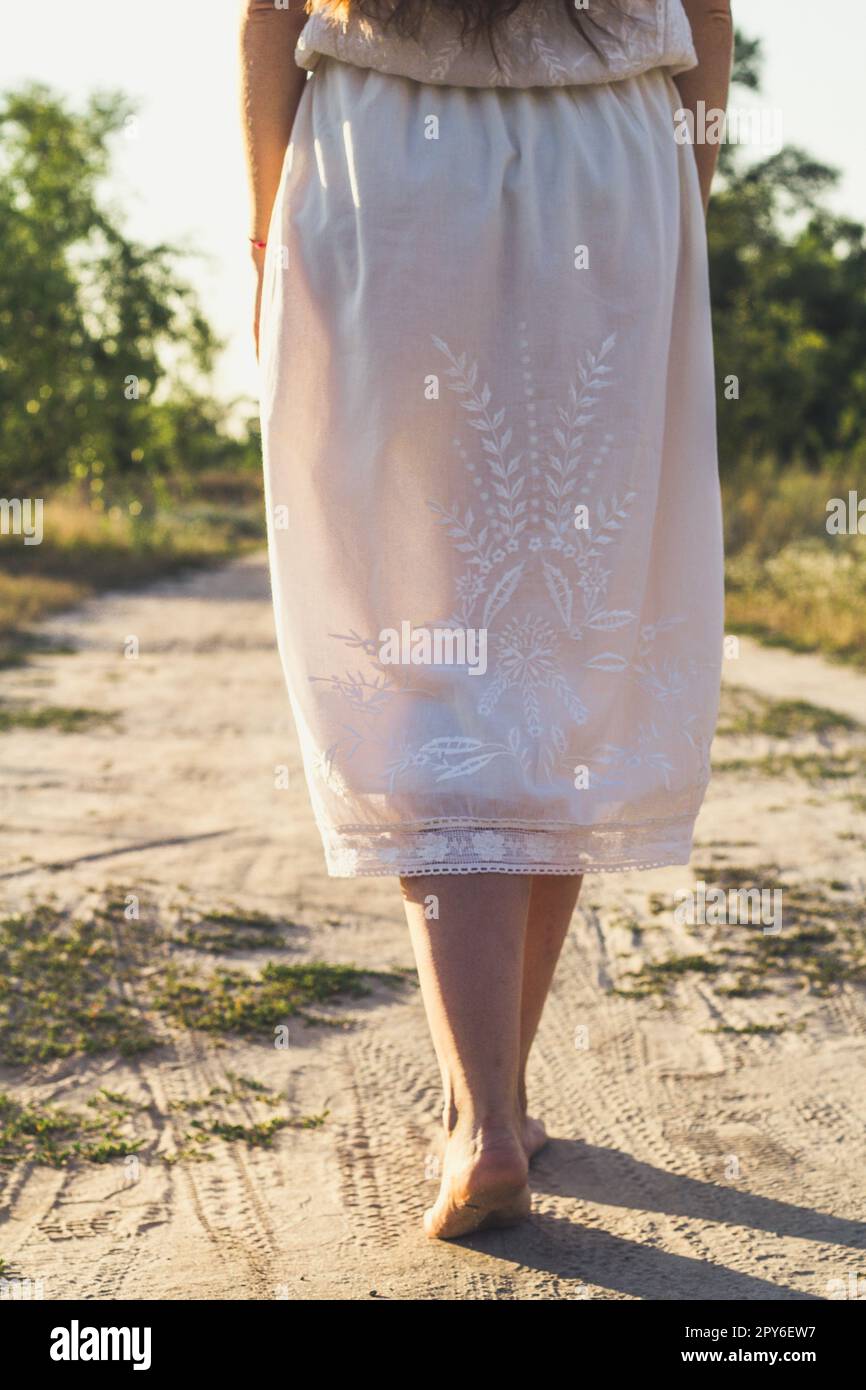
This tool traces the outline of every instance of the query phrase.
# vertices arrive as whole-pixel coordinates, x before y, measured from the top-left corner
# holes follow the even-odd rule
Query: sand
[[[688,869],[588,877],[539,1035],[530,1075],[531,1109],[544,1117],[554,1140],[532,1166],[533,1217],[519,1228],[445,1244],[425,1240],[419,1217],[434,1195],[438,1078],[417,988],[375,984],[369,997],[340,1007],[343,1029],[291,1025],[289,1045],[182,1033],[133,1063],[101,1058],[0,1073],[0,1089],[71,1106],[106,1086],[147,1104],[135,1122],[145,1143],[140,1160],[54,1169],[21,1165],[6,1173],[0,1227],[4,1275],[35,1280],[48,1299],[801,1299],[834,1297],[840,1280],[866,1298],[865,988],[845,982],[823,994],[795,976],[758,998],[725,996],[713,975],[686,972],[665,995],[620,995],[646,960],[702,952],[707,928],[682,926],[656,907],[695,879]],[[81,911],[117,885],[167,909],[179,897],[290,916],[302,955],[380,970],[413,965],[396,879],[328,880],[310,813],[275,649],[265,561],[258,555],[220,570],[94,600],[44,626],[75,651],[37,656],[23,669],[0,672],[0,699],[116,711],[116,723],[77,733],[17,730],[2,736],[2,883],[5,914],[48,900]],[[694,864],[745,881],[800,886],[862,909],[864,825],[862,761],[856,777],[820,781],[737,766],[715,777],[698,825]],[[269,1150],[218,1141],[210,1162],[165,1164],[183,1122],[169,1104],[202,1096],[234,1073],[256,1077],[284,1096],[288,1114],[330,1113],[321,1128],[281,1131]],[[743,639],[725,680],[774,700],[802,698],[866,722],[866,676]],[[864,748],[859,736],[832,733],[790,739],[781,751],[820,758]],[[757,760],[781,747],[765,738],[720,737],[717,760]],[[772,1033],[726,1032],[757,1024],[780,1028]],[[277,766],[288,766],[288,788],[274,786]]]

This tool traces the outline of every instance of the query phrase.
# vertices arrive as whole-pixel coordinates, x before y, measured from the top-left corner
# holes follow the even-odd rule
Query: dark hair
[[[459,20],[462,40],[480,35],[488,39],[498,66],[495,38],[498,27],[523,4],[534,5],[539,0],[311,0],[309,7],[313,12],[320,9],[340,16],[361,15],[395,31],[401,37],[418,38],[425,20],[430,13],[450,15]],[[575,0],[561,0],[571,23],[595,51],[599,52],[585,21],[599,30],[604,29],[591,13],[591,0],[583,10],[578,10]],[[608,0],[612,8],[620,9],[615,0]]]

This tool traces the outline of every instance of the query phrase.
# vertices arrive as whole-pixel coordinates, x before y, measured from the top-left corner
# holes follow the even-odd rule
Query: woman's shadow
[[[546,1273],[571,1285],[571,1291],[559,1285],[552,1298],[590,1297],[580,1290],[591,1285],[636,1298],[655,1300],[824,1300],[830,1278],[848,1279],[850,1261],[809,1272],[816,1292],[805,1292],[698,1257],[674,1253],[648,1243],[655,1236],[628,1239],[582,1223],[578,1213],[572,1220],[543,1210],[522,1227],[475,1236],[466,1242],[503,1260]],[[866,1249],[866,1224],[748,1192],[739,1187],[706,1181],[669,1172],[619,1151],[572,1140],[553,1139],[532,1164],[529,1184],[534,1192],[629,1209],[637,1215],[663,1215],[742,1229],[740,1243],[744,1263],[752,1263],[748,1249],[755,1232],[846,1247],[858,1252]],[[856,1266],[866,1279],[866,1259]],[[729,1237],[724,1248],[729,1251],[734,1241]]]

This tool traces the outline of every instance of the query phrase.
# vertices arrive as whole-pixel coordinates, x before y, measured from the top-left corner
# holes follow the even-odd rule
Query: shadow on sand
[[[655,1214],[742,1228],[744,1247],[755,1232],[837,1245],[861,1252],[866,1246],[866,1224],[727,1186],[680,1175],[637,1160],[624,1153],[572,1140],[554,1139],[533,1163],[530,1184],[534,1194],[547,1193],[629,1210],[650,1217]],[[579,1212],[572,1221],[549,1213],[538,1213],[522,1229],[484,1233],[456,1242],[514,1265],[547,1273],[563,1281],[573,1281],[573,1298],[581,1297],[581,1286],[593,1286],[630,1297],[651,1300],[775,1300],[824,1301],[821,1293],[808,1293],[720,1265],[582,1225]],[[569,1298],[569,1291],[560,1285],[554,1297]],[[816,1272],[816,1286],[824,1287],[826,1280]],[[845,1273],[839,1267],[827,1275]]]

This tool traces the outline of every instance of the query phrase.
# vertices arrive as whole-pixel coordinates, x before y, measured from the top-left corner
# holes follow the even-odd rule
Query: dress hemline
[[[407,830],[351,827],[342,831],[321,827],[328,877],[340,878],[392,876],[401,877],[486,873],[575,875],[637,871],[690,863],[696,812],[671,819],[646,822],[641,825],[541,826],[455,822]]]
[[[500,864],[456,866],[452,864],[434,864],[422,867],[368,867],[345,869],[327,866],[328,877],[344,879],[362,877],[411,877],[489,873],[524,875],[584,876],[593,873],[598,874],[641,871],[688,864],[691,857],[691,846],[688,851],[654,861],[629,862],[610,865],[565,865],[505,866]]]

